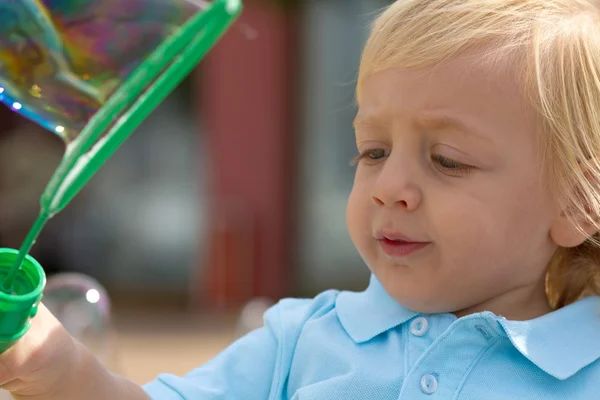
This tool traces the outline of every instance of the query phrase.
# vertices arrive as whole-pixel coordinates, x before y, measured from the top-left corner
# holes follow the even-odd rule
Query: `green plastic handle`
[[[14,280],[22,264],[48,220],[65,208],[125,140],[164,99],[191,71],[217,42],[241,13],[242,9],[242,0],[215,0],[203,11],[199,13],[183,25],[178,32],[167,39],[148,57],[90,120],[77,139],[68,147],[64,157],[49,182],[40,200],[40,213],[22,245],[12,267],[3,280],[0,289],[3,293],[11,293]]]
[[[172,45],[165,48],[164,53],[160,51],[155,53],[157,60],[171,59],[176,58],[165,72],[157,78],[154,84],[150,87],[134,102],[126,113],[113,125],[111,129],[98,145],[77,162],[57,191],[57,195],[43,196],[43,205],[50,215],[61,211],[77,194],[113,153],[164,99],[193,69],[230,25],[234,15],[226,12],[227,6],[238,14],[240,9],[238,1],[221,2],[216,3],[209,9],[185,26]],[[128,103],[145,89],[140,80],[132,80],[121,88],[126,98],[119,98],[104,109],[106,115],[114,115],[111,109],[116,108],[121,104]],[[154,77],[162,66],[158,63],[152,63],[154,57],[145,62],[149,65],[144,73]],[[181,48],[184,43],[190,43],[185,50]]]
[[[122,143],[164,99],[192,70],[207,53],[241,12],[241,2],[237,0],[219,0],[212,3],[207,9],[190,20],[174,35],[156,50],[115,93],[92,119],[83,131],[73,149],[67,156],[42,196],[41,202],[42,210],[51,216],[61,211],[85,185]],[[94,144],[107,129],[109,129],[99,143]],[[114,122],[114,115],[120,115],[118,120]]]

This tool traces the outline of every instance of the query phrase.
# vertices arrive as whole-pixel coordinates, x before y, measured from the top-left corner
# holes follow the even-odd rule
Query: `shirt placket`
[[[458,320],[451,324],[449,328],[434,339],[422,333],[421,325],[422,321],[416,322],[413,330],[413,324],[409,325],[409,338],[406,342],[407,346],[415,346],[406,350],[411,358],[418,357],[409,367],[405,376],[398,400],[418,400],[453,399],[472,367],[499,339],[486,320],[482,319]],[[428,342],[425,338],[429,338],[429,345],[419,353],[419,350]],[[432,321],[428,320],[428,328],[431,329]]]

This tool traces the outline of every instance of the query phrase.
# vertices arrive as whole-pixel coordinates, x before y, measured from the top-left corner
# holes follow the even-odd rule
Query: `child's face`
[[[423,312],[445,312],[489,310],[506,315],[523,304],[545,303],[544,280],[546,266],[556,247],[549,235],[559,211],[542,179],[533,119],[511,71],[496,71],[492,66],[474,65],[464,57],[439,67],[412,71],[396,69],[375,73],[365,80],[355,125],[358,151],[365,154],[358,164],[353,189],[349,199],[347,217],[350,234],[361,255],[389,293],[404,306]],[[403,244],[394,239],[403,239],[421,244]]]

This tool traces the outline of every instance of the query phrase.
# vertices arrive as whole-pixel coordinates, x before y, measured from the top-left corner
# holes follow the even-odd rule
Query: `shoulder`
[[[338,292],[333,289],[322,293],[311,299],[289,298],[282,300],[267,310],[264,316],[264,326],[241,337],[208,362],[192,371],[182,378],[167,374],[162,374],[154,381],[144,387],[150,398],[164,400],[208,398],[215,399],[280,399],[298,346],[298,339],[307,331],[313,331],[305,327],[309,324],[316,323],[319,332],[328,331],[322,321],[327,320],[337,325],[334,309]],[[318,339],[323,338],[324,334],[319,333]]]
[[[266,311],[264,318],[266,326],[275,332],[282,333],[285,331],[290,331],[300,330],[307,322],[317,320],[324,316],[334,312],[337,298],[340,292],[337,290],[328,290],[319,294],[313,298],[286,298],[281,300]]]

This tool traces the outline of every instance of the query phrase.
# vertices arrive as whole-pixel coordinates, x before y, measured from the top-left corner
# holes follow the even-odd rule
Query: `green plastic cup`
[[[9,294],[0,291],[0,353],[4,352],[25,335],[30,328],[31,320],[36,314],[41,301],[46,283],[46,276],[42,267],[35,259],[28,255],[25,259],[15,278],[13,286],[13,293]],[[0,248],[0,282],[4,279],[18,255],[18,251],[13,249]]]

